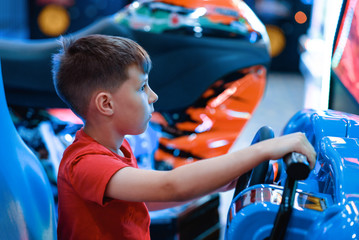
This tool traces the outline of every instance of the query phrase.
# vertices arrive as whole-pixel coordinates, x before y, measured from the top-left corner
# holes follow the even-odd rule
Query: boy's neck
[[[113,152],[121,156],[125,156],[124,155],[120,149],[124,139],[124,136],[119,136],[113,131],[106,128],[102,128],[98,126],[94,127],[91,126],[91,124],[85,124],[83,128],[83,130],[87,135],[91,137],[96,141]]]

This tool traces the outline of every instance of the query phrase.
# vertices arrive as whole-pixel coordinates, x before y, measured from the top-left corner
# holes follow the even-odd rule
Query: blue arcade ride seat
[[[56,239],[56,229],[57,221],[54,201],[49,182],[45,172],[40,162],[22,140],[17,131],[11,119],[7,105],[4,91],[0,63],[0,131],[1,135],[0,140],[0,210],[0,239]]]

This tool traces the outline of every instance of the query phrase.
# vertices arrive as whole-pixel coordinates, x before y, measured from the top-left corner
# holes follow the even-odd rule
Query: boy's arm
[[[242,150],[235,152],[185,165],[170,171],[154,171],[139,169],[128,167],[122,169],[115,173],[109,182],[105,192],[105,196],[112,198],[130,201],[150,202],[185,201],[193,199],[210,193],[224,186],[262,162],[271,159],[277,159],[291,152],[298,152],[307,156],[312,168],[314,167],[315,159],[315,151],[303,133],[296,133],[260,142]]]
[[[155,211],[159,210],[166,209],[179,206],[184,204],[190,201],[185,201],[187,202],[145,202],[146,205],[149,211]]]
[[[159,210],[170,208],[182,205],[188,202],[192,201],[193,200],[189,200],[185,202],[181,201],[182,202],[147,202],[145,203],[147,207],[150,211],[154,211]],[[235,180],[228,184],[213,192],[214,193],[227,191],[232,189],[236,186],[237,180],[236,178]],[[212,194],[211,192],[210,194]]]

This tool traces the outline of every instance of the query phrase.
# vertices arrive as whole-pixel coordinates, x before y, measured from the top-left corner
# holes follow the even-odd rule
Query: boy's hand
[[[257,143],[258,144],[262,144],[263,150],[268,152],[268,159],[274,159],[272,160],[278,159],[282,157],[288,153],[295,152],[301,153],[307,157],[311,169],[313,169],[315,165],[316,161],[316,153],[313,147],[306,137],[304,133],[298,132],[296,133],[290,134],[267,140]]]

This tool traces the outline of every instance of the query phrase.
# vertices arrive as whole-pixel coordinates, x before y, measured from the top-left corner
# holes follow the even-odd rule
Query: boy
[[[270,159],[278,159],[290,152],[295,151],[306,155],[313,167],[316,158],[314,150],[303,134],[297,133],[261,142],[239,151],[183,166],[170,171],[154,171],[138,169],[136,161],[124,136],[128,134],[139,134],[145,131],[154,109],[152,104],[157,101],[158,97],[149,86],[148,79],[151,63],[149,56],[144,49],[131,40],[112,36],[92,35],[73,41],[63,41],[63,50],[53,58],[54,83],[57,93],[84,122],[84,127],[77,132],[74,142],[65,151],[60,166],[58,176],[59,208],[58,239],[149,239],[149,227],[150,221],[148,209],[167,207],[157,203],[187,201],[212,192],[234,181],[237,177],[251,169],[263,161]]]

